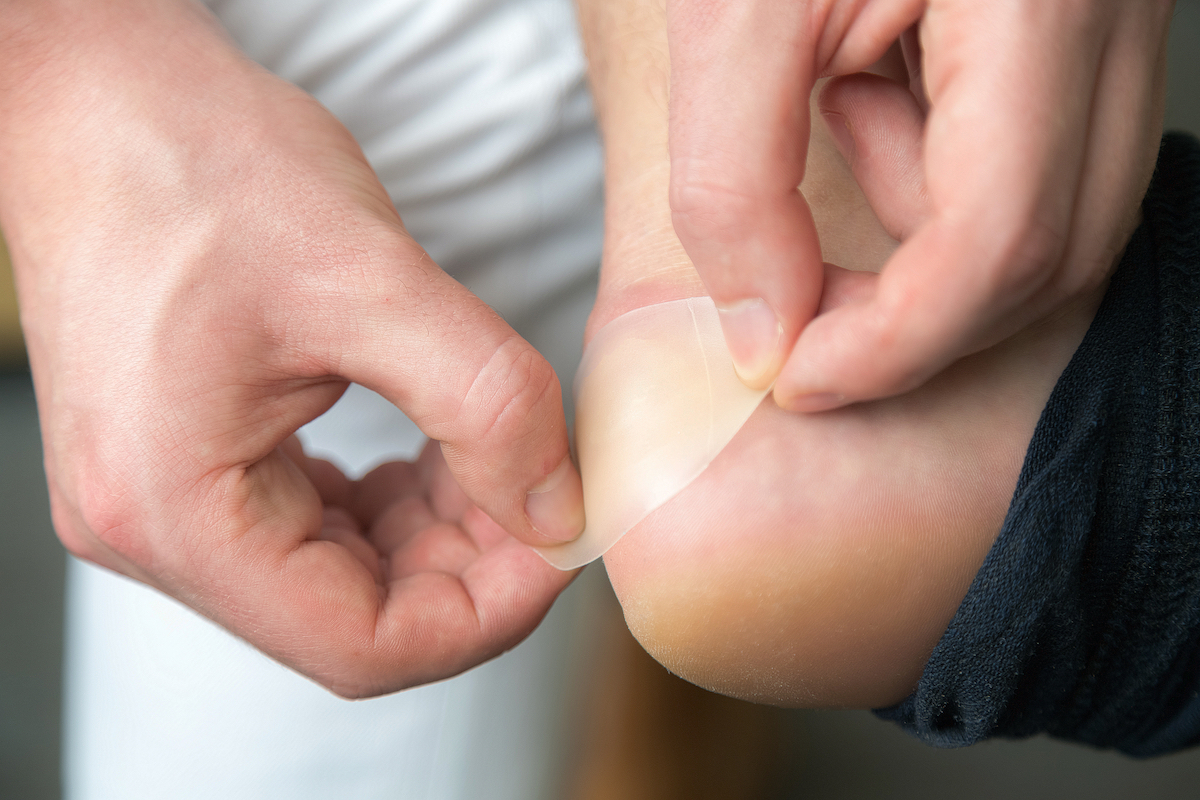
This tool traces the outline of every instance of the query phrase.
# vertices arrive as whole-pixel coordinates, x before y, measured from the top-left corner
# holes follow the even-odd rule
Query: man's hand
[[[48,2],[7,8],[0,25],[5,66],[0,72],[0,218],[12,249],[41,418],[55,526],[70,551],[174,595],[304,674],[345,695],[376,694],[451,675],[511,647],[533,628],[571,576],[556,572],[523,545],[572,539],[582,527],[581,488],[570,462],[558,380],[547,362],[485,305],[439,269],[410,237],[350,134],[313,99],[241,57],[198,3],[131,0],[122,3]],[[335,402],[350,380],[372,388],[400,406],[441,448],[446,467],[428,453],[419,479],[397,465],[356,485],[302,454],[288,437]],[[435,501],[455,482],[466,492],[451,510]]]
[[[884,706],[909,694],[1002,525],[1033,429],[1057,379],[1083,337],[1102,295],[1102,286],[1049,318],[954,364],[911,394],[815,415],[786,413],[768,398],[697,479],[635,526],[605,554],[605,565],[632,631],[648,651],[677,674],[713,690],[757,701],[793,705]],[[704,294],[704,288],[672,229],[668,195],[665,18],[657,0],[585,0],[579,4],[606,149],[606,251],[588,336],[621,314],[649,304]],[[814,132],[804,189],[813,199],[814,218],[831,264],[824,265],[822,313],[832,316],[873,290],[877,271],[928,212],[920,140],[924,110],[902,80],[907,73],[902,62],[877,65],[885,76],[856,76],[841,83],[842,103],[855,103],[865,146],[890,155],[854,179],[825,130]],[[687,398],[662,397],[661,403],[689,402]]]
[[[748,385],[765,385],[777,377],[774,398],[787,410],[816,411],[911,390],[961,356],[993,344],[1103,284],[1138,218],[1138,204],[1152,172],[1161,131],[1166,36],[1172,1],[986,2],[971,0],[812,0],[667,0],[671,77],[670,115],[671,199],[674,225],[708,292],[722,309],[727,341]],[[795,189],[803,178],[810,127],[809,94],[820,75],[842,76],[866,70],[901,36],[914,92],[923,111],[925,210],[910,229],[889,232],[905,241],[861,298],[814,319],[822,290],[821,251],[806,201]],[[835,84],[825,94],[823,112],[854,172],[861,178],[893,156],[860,137],[861,107]]]

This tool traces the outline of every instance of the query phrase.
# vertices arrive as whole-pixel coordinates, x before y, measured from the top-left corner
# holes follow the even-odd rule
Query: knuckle
[[[704,179],[693,173],[686,173],[678,178],[672,177],[670,192],[670,205],[677,232],[682,236],[732,242],[744,238],[751,229],[758,214],[759,203],[749,194],[724,183]]]
[[[522,441],[537,438],[547,423],[544,414],[537,413],[562,396],[558,380],[551,366],[536,350],[514,333],[500,345],[476,374],[458,411],[456,424],[464,440],[485,446],[502,445],[509,451],[521,449]]]
[[[996,237],[988,267],[979,275],[980,283],[977,287],[978,296],[990,298],[1012,298],[1027,297],[1051,279],[1062,259],[1067,243],[1066,225],[1032,212],[1003,227]]]
[[[135,504],[126,492],[122,491],[92,471],[78,478],[75,489],[76,503],[73,513],[63,510],[64,523],[58,528],[65,545],[75,554],[74,546],[80,546],[84,552],[80,556],[87,558],[99,547],[137,564],[144,563],[147,549],[142,523]],[[68,531],[65,537],[62,531]]]
[[[131,557],[140,549],[137,545],[136,525],[132,514],[119,503],[93,496],[80,502],[79,514],[84,526],[97,541],[119,555]]]

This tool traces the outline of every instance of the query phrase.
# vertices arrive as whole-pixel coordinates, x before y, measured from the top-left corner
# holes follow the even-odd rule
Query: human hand
[[[893,704],[911,691],[1001,526],[1036,422],[1057,379],[1084,335],[1101,294],[1097,290],[984,352],[962,359],[912,393],[816,415],[789,414],[767,399],[700,477],[634,527],[605,556],[606,567],[631,629],[647,650],[675,673],[713,690],[753,700],[791,705],[875,707]],[[873,274],[900,244],[888,230],[910,231],[926,212],[920,139],[923,112],[905,86],[880,77],[861,76],[845,81],[839,90],[857,105],[865,146],[893,156],[862,172],[860,190],[825,130],[815,132],[803,189],[810,198],[823,247],[850,271],[826,264],[822,313],[832,314],[873,289]],[[642,103],[636,124],[620,125],[616,104],[604,99],[613,127],[605,129],[607,143],[639,162],[609,184],[606,256],[589,337],[614,317],[640,306],[703,294],[700,280],[670,228],[667,188],[665,137],[657,134],[654,102]],[[630,28],[652,29],[652,21],[640,20]]]
[[[345,696],[376,694],[451,675],[511,647],[533,628],[571,576],[552,569],[516,540],[538,544],[570,538],[582,527],[581,489],[570,461],[558,381],[548,364],[488,307],[439,270],[407,233],[352,137],[318,103],[240,56],[198,3],[129,1],[124,3],[48,2],[7,9],[2,21],[5,69],[0,71],[0,220],[11,246],[40,412],[55,525],[68,550],[174,595],[290,666]],[[358,488],[287,444],[290,434],[333,404],[351,380],[370,387],[400,406],[440,447],[445,467],[427,452],[417,478],[395,465],[367,477]],[[456,481],[465,493],[451,509],[436,501]]]
[[[671,199],[674,225],[709,294],[722,307],[725,335],[746,383],[763,387],[775,378],[774,399],[786,410],[817,411],[912,390],[962,355],[987,347],[1102,286],[1138,219],[1139,202],[1149,182],[1160,138],[1170,1],[977,3],[966,0],[879,0],[875,3],[667,0],[671,85],[670,105]],[[818,76],[858,73],[879,60],[901,38],[916,101],[929,116],[923,122],[923,207],[902,230],[883,220],[902,246],[853,301],[814,319],[823,290],[821,248],[805,197],[795,191],[803,178],[811,118],[807,100]],[[861,184],[892,155],[871,139],[863,109],[834,82],[826,89],[821,109]]]

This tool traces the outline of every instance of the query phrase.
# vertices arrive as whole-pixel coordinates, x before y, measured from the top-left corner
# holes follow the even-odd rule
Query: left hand
[[[792,414],[766,398],[724,449],[693,482],[637,524],[604,555],[605,567],[631,630],[647,651],[675,674],[711,690],[756,702],[803,707],[884,707],[911,693],[931,652],[954,615],[1001,526],[1034,428],[1055,382],[1085,333],[1099,299],[1094,297],[983,352],[964,358],[909,394],[818,414]],[[635,307],[702,294],[695,272],[668,229],[631,248],[606,252],[591,331]],[[828,266],[826,308],[853,301],[871,275]],[[845,228],[844,252],[879,252],[893,245],[877,222],[864,228],[861,216]],[[907,219],[905,192],[876,187],[866,194],[876,200],[891,194],[893,217]],[[868,256],[854,266],[876,266]]]
[[[1153,170],[1161,129],[1167,31],[1173,2],[1116,0],[985,2],[974,0],[809,0],[667,0],[671,79],[670,110],[671,198],[674,226],[707,291],[722,308],[727,340],[748,385],[765,385],[775,378],[775,400],[786,410],[816,411],[910,391],[960,357],[993,344],[1102,286],[1137,221],[1139,204]],[[898,38],[903,40],[914,93],[929,108],[923,131],[925,210],[909,229],[888,231],[904,242],[859,299],[814,320],[823,290],[821,248],[806,200],[799,194],[810,130],[808,98],[818,76],[858,73],[877,61]],[[834,84],[822,109],[859,181],[891,156],[859,135],[867,121]]]
[[[636,525],[605,556],[605,566],[631,629],[648,651],[677,674],[710,689],[753,700],[791,705],[886,706],[908,695],[1001,526],[1034,427],[1054,383],[1087,329],[1101,293],[1094,292],[1057,315],[957,364],[907,395],[816,415],[790,414],[767,399],[698,478]],[[700,279],[672,230],[669,210],[663,23],[652,0],[591,0],[580,5],[607,152],[606,244],[597,303],[589,323],[589,335],[619,315],[645,305],[705,294]],[[856,104],[867,146],[894,156],[862,172],[857,185],[823,129],[815,133],[806,183],[828,259],[853,270],[877,270],[928,211],[919,141],[924,115],[907,86],[879,76],[858,76],[841,83],[842,102]],[[832,315],[856,302],[874,285],[875,275],[827,265],[823,284],[825,313]],[[599,57],[619,46],[621,58]]]

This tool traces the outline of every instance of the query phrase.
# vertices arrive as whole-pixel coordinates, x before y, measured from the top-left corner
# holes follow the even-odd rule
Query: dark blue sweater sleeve
[[[934,746],[964,746],[992,736],[1020,737],[1043,733],[1141,756],[1156,755],[1200,743],[1200,274],[1200,142],[1171,133],[1164,138],[1154,179],[1143,204],[1143,221],[1130,242],[1088,333],[1055,387],[1034,433],[1003,528],[948,628],[936,646],[914,693],[899,705],[876,712]]]

